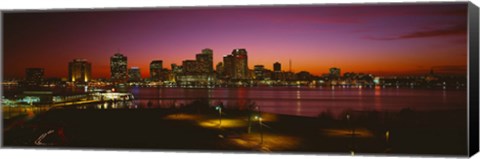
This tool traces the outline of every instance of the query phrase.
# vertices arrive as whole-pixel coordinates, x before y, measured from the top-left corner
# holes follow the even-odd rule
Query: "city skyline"
[[[478,29],[478,7],[470,2],[429,2],[421,3],[268,5],[251,6],[202,6],[150,8],[11,10],[2,13],[2,76],[2,116],[3,120],[2,145],[16,147],[43,148],[78,148],[165,151],[204,151],[272,154],[285,152],[314,154],[331,153],[354,156],[372,154],[385,155],[442,155],[464,157],[472,154],[470,141],[472,123],[468,118],[478,101],[471,97],[478,85],[478,73],[471,70],[478,67],[473,43],[479,38],[470,34]]]
[[[402,5],[320,6],[204,8],[164,8],[156,10],[130,10],[81,12],[5,13],[5,27],[4,78],[23,78],[25,68],[38,67],[45,69],[45,77],[67,77],[68,73],[67,65],[72,59],[83,58],[92,63],[92,78],[110,78],[109,59],[117,50],[129,58],[127,67],[138,66],[141,71],[142,78],[150,77],[149,65],[152,60],[162,60],[166,69],[173,63],[181,66],[183,60],[192,59],[205,48],[211,48],[213,52],[213,65],[223,61],[223,56],[229,54],[233,48],[246,48],[249,53],[248,69],[254,70],[254,65],[264,65],[266,69],[273,70],[273,63],[280,62],[284,71],[288,71],[291,59],[293,72],[306,71],[316,75],[327,73],[329,68],[334,67],[342,68],[342,72],[362,72],[380,75],[417,75],[427,73],[432,68],[439,72],[445,72],[465,75],[467,59],[466,40],[466,4],[460,4],[406,4]]]

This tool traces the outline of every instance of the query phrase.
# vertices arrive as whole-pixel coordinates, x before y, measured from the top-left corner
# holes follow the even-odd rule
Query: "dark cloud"
[[[438,66],[434,66],[431,68],[435,71],[433,72],[448,74],[466,74],[467,72],[467,66],[463,65],[442,65]]]
[[[376,40],[393,40],[406,39],[419,38],[438,37],[443,36],[462,35],[466,35],[467,31],[467,27],[466,24],[460,24],[458,25],[457,25],[445,28],[429,30],[425,31],[418,31],[398,36],[390,37],[366,37],[367,39]]]

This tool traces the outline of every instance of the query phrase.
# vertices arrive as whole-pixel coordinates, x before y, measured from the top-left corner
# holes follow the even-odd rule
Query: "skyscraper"
[[[220,78],[223,76],[224,72],[224,67],[223,62],[218,62],[220,63],[217,63],[216,67],[216,71],[217,77],[221,77]]]
[[[139,67],[131,67],[128,72],[129,77],[129,81],[134,82],[140,82],[142,80],[140,71]]]
[[[183,66],[180,66],[174,63],[172,64],[171,65],[172,73],[175,75],[183,73]]]
[[[273,68],[274,72],[281,72],[281,64],[278,62],[276,62],[273,64]]]
[[[202,50],[202,54],[213,54],[213,50],[209,48],[206,48]]]
[[[44,70],[43,68],[26,68],[26,77],[25,82],[26,80],[27,85],[39,85],[43,82]]]
[[[165,68],[164,69],[163,68],[160,76],[160,80],[165,81],[171,81],[175,78],[174,77],[173,75],[174,75],[172,71]]]
[[[110,58],[111,76],[111,78],[112,82],[123,83],[127,81],[127,57],[119,53],[116,54]]]
[[[86,83],[90,81],[91,79],[91,63],[89,62],[85,59],[74,59],[73,61],[69,62],[69,81],[77,83]]]
[[[249,79],[248,60],[247,51],[244,49],[233,49],[232,54],[226,55],[223,58],[223,78],[229,79],[240,80]]]
[[[223,78],[229,79],[233,77],[234,71],[235,70],[234,65],[234,60],[235,60],[233,56],[234,55],[225,55],[223,58],[223,75],[222,73]]]
[[[273,77],[271,77],[275,80],[283,80],[283,75],[281,71],[281,64],[279,62],[275,62],[273,65]]]
[[[199,69],[198,64],[196,60],[185,60],[182,62],[183,68],[183,73],[188,74],[194,74],[199,73]]]
[[[155,60],[150,63],[150,77],[152,81],[158,81],[162,80],[162,78],[163,62],[162,60]]]
[[[234,55],[234,70],[233,79],[238,79],[242,80],[244,79],[248,79],[248,58],[246,49],[235,49],[232,52],[233,57]]]
[[[333,67],[329,69],[330,74],[330,78],[335,79],[336,79],[340,78],[341,74],[341,72],[340,68]]]
[[[213,50],[208,48],[202,50],[202,53],[198,54],[196,54],[196,59],[199,73],[204,74],[209,74],[213,72]]]
[[[263,80],[264,78],[264,65],[255,65],[254,67],[254,71],[255,79],[259,80]]]
[[[172,63],[171,66],[171,70],[172,70],[171,72],[172,80],[177,81],[179,75],[183,74],[183,66],[180,66],[174,63]]]

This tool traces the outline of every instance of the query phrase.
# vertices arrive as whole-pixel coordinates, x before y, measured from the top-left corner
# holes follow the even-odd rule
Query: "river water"
[[[232,108],[245,109],[249,103],[253,102],[259,107],[261,111],[272,113],[314,117],[323,112],[328,111],[337,114],[347,110],[372,111],[398,111],[404,108],[421,111],[450,110],[467,109],[467,91],[464,89],[432,89],[410,88],[382,88],[378,87],[374,88],[312,87],[257,87],[235,88],[166,88],[144,87],[133,87],[129,90],[136,98],[135,103],[141,106],[145,106],[149,102],[154,106],[166,107],[177,106],[190,103],[195,100],[202,99],[207,99],[211,105],[215,105],[221,102],[226,107]]]

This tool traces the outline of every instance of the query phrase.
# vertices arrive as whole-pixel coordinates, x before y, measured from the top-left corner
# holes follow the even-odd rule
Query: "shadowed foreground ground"
[[[56,108],[37,115],[33,119],[23,121],[22,116],[15,119],[4,119],[4,125],[7,126],[18,123],[8,129],[4,129],[4,146],[11,147],[39,147],[85,148],[171,150],[265,152],[331,153],[346,154],[413,154],[465,156],[467,147],[465,111],[460,110],[427,112],[418,112],[407,109],[398,112],[382,113],[373,111],[355,112],[346,112],[350,118],[332,116],[327,112],[317,118],[280,115],[262,113],[262,127],[255,113],[251,117],[251,133],[247,133],[249,125],[248,118],[249,111],[230,110],[224,109],[222,116],[222,123],[219,127],[219,114],[215,109],[206,107],[196,108],[192,106],[180,109],[125,109],[96,109],[92,108],[80,109],[73,107]]]

